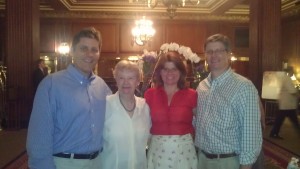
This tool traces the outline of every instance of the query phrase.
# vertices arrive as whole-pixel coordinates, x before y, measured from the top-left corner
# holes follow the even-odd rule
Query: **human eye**
[[[218,49],[214,52],[217,54],[220,54],[224,52],[226,50],[224,49]]]
[[[82,46],[79,48],[81,52],[87,52],[88,50],[89,49],[85,46]]]
[[[179,69],[175,68],[170,69],[171,72],[175,72]]]
[[[99,50],[95,48],[92,48],[91,50],[92,54],[93,52],[94,54],[99,52]]]
[[[212,55],[213,53],[213,51],[211,50],[209,50],[205,52],[207,55]]]

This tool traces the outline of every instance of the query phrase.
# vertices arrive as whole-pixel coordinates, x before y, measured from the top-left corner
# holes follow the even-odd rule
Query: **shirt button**
[[[93,124],[90,126],[93,128],[96,126]]]

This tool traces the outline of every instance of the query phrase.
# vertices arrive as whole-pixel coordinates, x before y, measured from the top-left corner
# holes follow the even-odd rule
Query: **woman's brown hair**
[[[153,80],[155,86],[164,86],[163,81],[160,74],[166,62],[172,62],[179,71],[180,73],[180,77],[177,83],[178,88],[181,89],[185,88],[187,72],[186,67],[182,60],[183,60],[183,58],[179,53],[174,51],[170,51],[170,52],[160,54],[159,59],[154,71]]]

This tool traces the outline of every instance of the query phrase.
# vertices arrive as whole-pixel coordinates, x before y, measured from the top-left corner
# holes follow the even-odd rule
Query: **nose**
[[[90,57],[94,55],[95,54],[91,51],[93,50],[86,50],[85,53],[86,56]]]

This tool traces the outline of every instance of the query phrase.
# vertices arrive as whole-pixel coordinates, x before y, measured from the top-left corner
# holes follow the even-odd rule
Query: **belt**
[[[211,154],[206,152],[202,150],[201,151],[206,157],[207,158],[211,159],[220,158],[227,158],[237,156],[237,154],[236,153],[222,154]]]
[[[99,154],[100,153],[102,152],[102,148],[100,151],[93,152],[89,154],[82,154],[66,153],[61,153],[53,154],[53,156],[57,157],[66,158],[81,159],[87,159],[91,160],[96,158]]]

